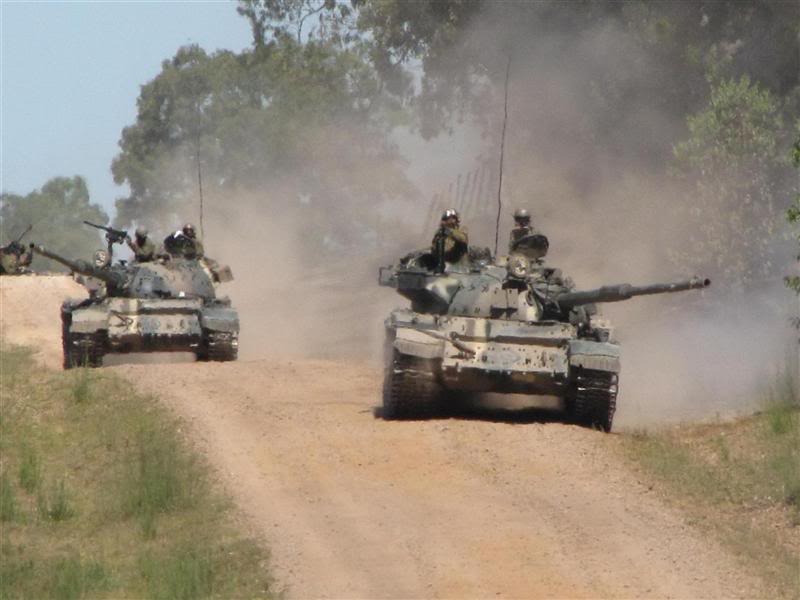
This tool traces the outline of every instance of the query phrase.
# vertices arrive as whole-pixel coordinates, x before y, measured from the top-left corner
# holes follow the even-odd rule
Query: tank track
[[[62,338],[64,355],[63,356],[63,367],[65,370],[77,367],[89,367],[94,368],[102,366],[103,358],[106,348],[106,337],[103,332],[99,332],[92,334],[87,334],[69,333],[66,329]]]
[[[442,389],[436,378],[433,361],[418,358],[401,354],[395,350],[391,362],[386,368],[383,391],[383,407],[382,414],[383,418],[391,420],[416,419],[430,418],[441,412]]]
[[[197,359],[200,361],[216,361],[221,362],[238,360],[238,339],[235,334],[227,332],[209,332],[206,336],[202,350],[197,352]]]
[[[572,420],[578,424],[589,427],[601,429],[602,431],[610,432],[616,407],[617,387],[618,379],[616,374],[602,371],[580,370],[575,376],[568,401],[568,407]]]

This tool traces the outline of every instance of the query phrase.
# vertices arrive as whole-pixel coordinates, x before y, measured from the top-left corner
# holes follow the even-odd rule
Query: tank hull
[[[193,352],[201,360],[235,360],[238,353],[239,322],[237,313],[224,301],[207,302],[201,299],[159,299],[108,298],[99,301],[67,302],[62,307],[62,319],[65,369],[77,366],[101,366],[103,355],[111,353],[150,352]]]
[[[572,324],[554,321],[524,323],[498,319],[445,315],[432,315],[401,308],[393,312],[385,322],[387,346],[384,409],[390,413],[398,412],[395,400],[400,399],[401,411],[408,416],[430,412],[427,406],[436,411],[446,410],[448,403],[463,393],[523,394],[530,396],[557,397],[566,411],[565,419],[609,430],[614,413],[620,360],[619,345],[579,338],[577,328]],[[394,379],[428,377],[435,390],[424,397],[404,392]]]

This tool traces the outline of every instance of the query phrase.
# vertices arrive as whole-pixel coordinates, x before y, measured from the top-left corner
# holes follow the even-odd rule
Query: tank
[[[199,361],[231,361],[237,359],[239,326],[238,314],[227,297],[216,297],[216,283],[233,279],[229,269],[206,261],[165,256],[153,262],[107,265],[101,256],[93,263],[81,260],[72,261],[47,250],[42,246],[31,245],[34,252],[63,264],[75,273],[82,275],[82,282],[89,291],[90,298],[82,301],[66,301],[61,308],[64,369],[80,366],[101,367],[104,355],[111,353],[148,352],[193,352]]]
[[[620,345],[614,340],[612,325],[598,313],[596,304],[623,301],[642,295],[669,293],[708,287],[709,279],[694,278],[686,281],[639,286],[627,284],[611,285],[579,292],[559,269],[545,266],[541,258],[548,246],[545,236],[532,236],[528,257],[516,254],[497,261],[468,259],[458,265],[444,265],[428,252],[420,251],[404,257],[398,264],[380,268],[379,285],[391,287],[411,302],[411,307],[394,310],[386,320],[386,363],[383,394],[383,416],[388,419],[418,418],[446,412],[449,404],[468,394],[482,393],[519,394],[554,398],[566,421],[610,432],[615,412],[621,362]],[[470,251],[469,258],[486,253]]]

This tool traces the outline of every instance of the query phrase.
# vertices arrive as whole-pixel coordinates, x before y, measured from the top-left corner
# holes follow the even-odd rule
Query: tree
[[[70,258],[90,259],[93,251],[106,245],[96,231],[85,226],[81,221],[86,220],[103,225],[108,223],[108,215],[96,204],[91,203],[86,181],[80,176],[68,177],[58,177],[51,179],[39,190],[35,190],[24,196],[5,192],[0,197],[0,234],[3,246],[23,232],[31,224],[34,228],[25,240],[33,240],[44,245],[49,249]],[[60,264],[40,257],[33,260],[37,270],[65,270]]]
[[[795,240],[800,244],[800,229],[797,228],[800,223],[800,192],[796,192],[793,200],[786,213],[787,221],[793,226]],[[793,165],[796,170],[800,170],[800,137],[798,137],[792,149],[791,156],[791,160]],[[800,295],[800,275],[792,275],[785,278],[786,285],[797,294]],[[796,258],[797,262],[796,264],[800,265],[800,250]],[[796,327],[800,327],[800,316],[795,323]],[[796,127],[800,130],[800,121]]]
[[[711,94],[707,107],[688,118],[689,139],[674,148],[680,174],[694,185],[695,193],[688,209],[695,231],[689,241],[689,246],[678,254],[680,261],[692,267],[708,264],[708,258],[713,256],[718,278],[729,285],[750,283],[775,275],[780,269],[778,199],[785,196],[795,183],[781,150],[787,135],[778,101],[772,93],[744,76],[738,79],[711,80]]]
[[[136,123],[122,131],[121,151],[111,166],[116,182],[130,185],[131,195],[117,202],[117,224],[124,225],[134,221],[152,226],[171,221],[179,223],[197,215],[199,175],[208,197],[229,198],[258,191],[263,209],[306,211],[309,231],[318,228],[326,232],[326,243],[348,247],[361,243],[381,201],[409,196],[411,189],[402,171],[402,164],[388,134],[395,121],[396,108],[382,94],[373,70],[357,50],[341,49],[323,41],[298,42],[291,36],[282,36],[271,43],[239,54],[223,51],[209,55],[197,46],[182,47],[172,59],[163,63],[161,73],[142,87]],[[312,247],[323,242],[323,236],[311,236]]]

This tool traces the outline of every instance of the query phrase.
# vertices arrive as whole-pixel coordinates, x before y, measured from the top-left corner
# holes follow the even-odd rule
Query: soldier
[[[164,243],[164,250],[172,256],[190,259],[202,259],[204,256],[204,249],[201,241],[197,239],[194,227],[191,223],[186,223],[183,228],[176,231],[165,238]]]
[[[518,240],[526,236],[536,233],[536,231],[530,224],[531,219],[529,211],[523,208],[518,208],[514,213],[515,227],[510,231],[509,252],[513,252]]]
[[[24,273],[27,267],[31,264],[33,255],[32,250],[26,249],[22,244],[17,241],[12,241],[10,244],[0,249],[0,274],[7,274],[12,275]]]
[[[135,233],[135,239],[133,240],[128,236],[124,239],[134,254],[134,260],[137,262],[147,262],[151,261],[155,258],[156,248],[154,243],[149,239],[147,229],[141,226],[136,228]]]
[[[194,226],[190,223],[186,223],[182,230],[183,235],[190,240],[186,250],[185,255],[188,258],[193,258],[200,259],[204,257],[204,248],[202,242],[197,238]]]
[[[468,235],[466,229],[460,227],[460,218],[456,209],[446,209],[442,215],[439,229],[432,240],[432,252],[438,263],[439,270],[443,271],[445,265],[441,262],[448,263],[459,263],[468,254]]]

